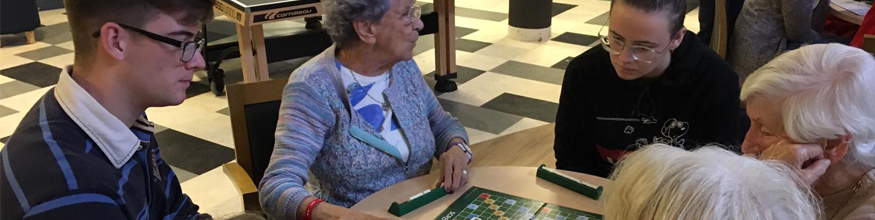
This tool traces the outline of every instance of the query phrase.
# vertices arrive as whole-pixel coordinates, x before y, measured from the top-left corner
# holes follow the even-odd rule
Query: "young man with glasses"
[[[724,60],[699,41],[695,34],[686,30],[683,26],[686,4],[684,0],[618,0],[612,2],[608,27],[603,27],[599,34],[600,43],[574,59],[567,68],[564,78],[556,121],[554,150],[557,160],[557,168],[606,177],[613,168],[613,164],[625,154],[648,144],[663,143],[687,149],[711,143],[737,145],[742,134],[740,126],[739,87],[736,75]]]
[[[5,219],[200,219],[210,217],[197,213],[198,207],[181,190],[179,181],[169,166],[161,159],[152,124],[146,119],[145,110],[150,107],[177,105],[183,102],[194,71],[204,68],[205,60],[199,53],[204,42],[197,37],[201,23],[211,19],[214,0],[65,0],[75,48],[75,62],[61,72],[57,85],[43,96],[26,115],[0,154],[0,215]]]

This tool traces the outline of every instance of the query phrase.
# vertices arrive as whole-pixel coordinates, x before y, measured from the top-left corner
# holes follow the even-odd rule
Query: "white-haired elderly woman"
[[[719,147],[711,146],[689,151],[661,144],[647,146],[626,156],[618,165],[611,177],[614,181],[612,187],[607,188],[604,200],[604,219],[609,220],[801,220],[816,220],[820,212],[817,197],[802,179],[797,176],[788,166],[776,161],[762,161],[748,157],[743,157]]]
[[[741,91],[741,98],[746,104],[751,121],[751,126],[742,146],[743,153],[763,159],[780,159],[792,165],[823,199],[825,219],[875,219],[875,129],[875,58],[863,50],[839,44],[806,46],[781,55],[753,73],[745,82]]]
[[[264,211],[273,219],[369,219],[374,217],[346,209],[375,192],[402,181],[427,174],[432,166],[432,158],[438,158],[441,170],[440,181],[448,192],[452,192],[467,182],[467,166],[472,159],[467,143],[467,134],[458,120],[442,109],[433,93],[423,79],[420,70],[411,56],[423,24],[419,18],[420,8],[414,5],[415,0],[323,0],[325,10],[324,25],[335,44],[293,72],[284,91],[276,134],[276,144],[268,167],[259,188],[260,199]],[[308,169],[315,180],[309,185]]]

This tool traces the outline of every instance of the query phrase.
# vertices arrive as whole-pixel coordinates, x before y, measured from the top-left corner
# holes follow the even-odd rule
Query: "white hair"
[[[760,161],[754,158],[744,157],[715,146],[702,147],[692,152],[662,144],[653,144],[645,147],[628,155],[620,162],[611,177],[613,184],[607,188],[604,200],[604,216],[606,220],[732,220],[740,219],[751,220],[817,220],[820,214],[820,204],[818,198],[806,184],[788,167],[777,161]]]
[[[807,46],[782,54],[759,69],[749,76],[743,85],[740,98],[743,102],[755,96],[779,105],[785,131],[791,140],[803,143],[812,143],[822,139],[833,140],[843,135],[852,135],[847,156],[842,160],[854,164],[875,167],[875,60],[872,55],[860,49],[839,44],[820,44]]]

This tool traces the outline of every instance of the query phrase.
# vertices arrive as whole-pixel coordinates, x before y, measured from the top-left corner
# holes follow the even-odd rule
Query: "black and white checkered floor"
[[[522,130],[554,122],[564,70],[571,58],[589,49],[596,41],[597,32],[607,18],[610,1],[598,0],[553,0],[552,40],[542,43],[527,43],[507,39],[508,0],[503,0],[456,1],[456,36],[459,91],[437,95],[443,107],[461,120],[474,143]],[[219,216],[240,211],[237,193],[219,166],[234,159],[233,144],[226,98],[213,95],[205,80],[192,84],[188,92],[188,99],[180,106],[148,109],[147,114],[158,126],[157,138],[161,143],[163,157],[172,165],[183,184],[184,191],[205,211]],[[37,44],[26,44],[23,34],[2,36],[0,51],[0,149],[28,110],[41,96],[57,82],[62,67],[73,63],[73,47],[68,23],[62,9],[39,12],[43,26],[36,30]],[[421,36],[414,53],[426,80],[433,85],[434,59],[434,36]],[[210,38],[222,41],[235,40],[233,24],[222,17],[210,24]],[[266,35],[280,34],[303,28],[303,21],[276,22],[265,26]],[[288,76],[304,60],[293,60],[270,64],[271,76],[275,78]],[[229,84],[240,81],[239,61],[234,59],[223,62]],[[686,17],[686,26],[694,32],[698,30],[697,10],[692,10]],[[196,79],[205,78],[202,72],[196,74]],[[425,0],[421,2],[427,8],[431,0]]]

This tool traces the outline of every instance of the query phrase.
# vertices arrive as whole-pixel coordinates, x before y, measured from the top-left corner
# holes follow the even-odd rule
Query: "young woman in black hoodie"
[[[686,30],[683,26],[686,4],[685,0],[613,0],[608,25],[600,33],[601,45],[596,46],[575,58],[567,68],[563,83],[556,123],[554,149],[558,168],[605,177],[612,171],[614,163],[627,153],[649,144],[662,143],[687,149],[714,143],[736,147],[742,137],[739,101],[739,87],[737,75],[724,60],[699,41],[695,34]]]

